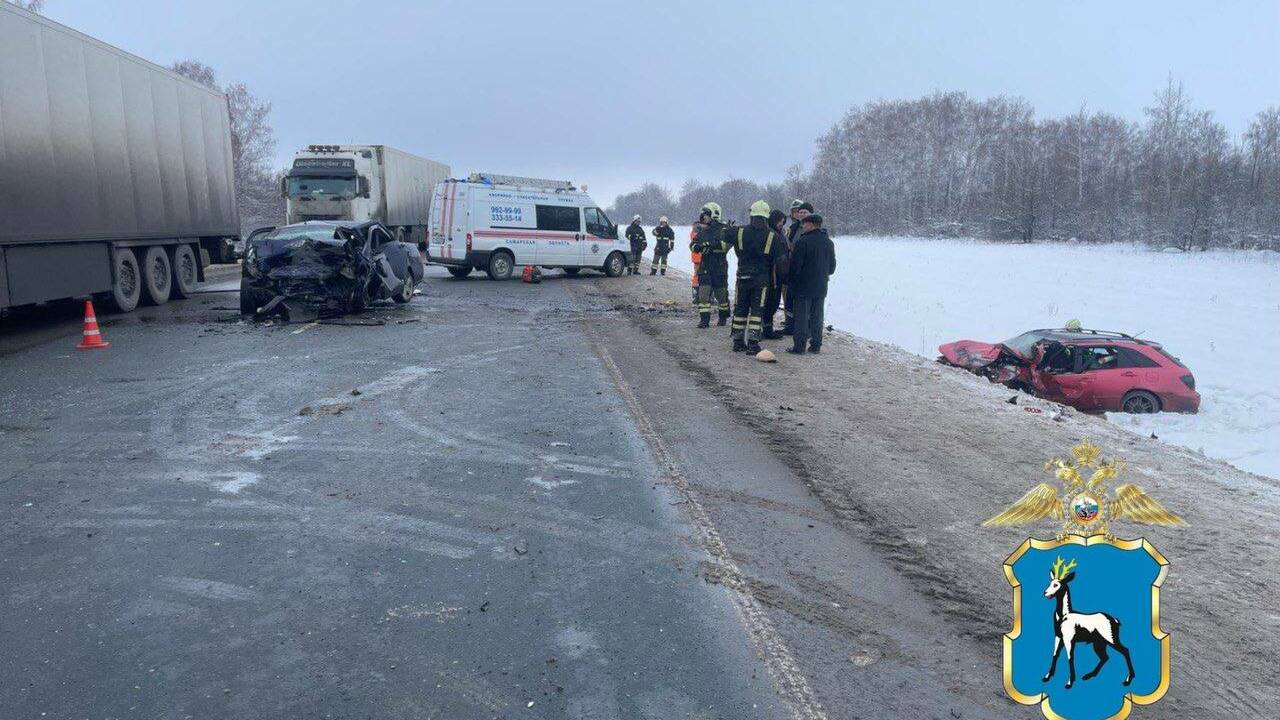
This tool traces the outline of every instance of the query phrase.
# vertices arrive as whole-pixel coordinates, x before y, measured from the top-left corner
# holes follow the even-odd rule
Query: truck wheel
[[[147,248],[141,263],[142,277],[142,285],[145,300],[150,304],[161,305],[169,301],[172,285],[172,269],[168,255],[162,246],[152,246]]]
[[[487,268],[487,274],[493,280],[506,280],[510,278],[513,272],[514,266],[514,258],[508,251],[498,251],[492,253],[489,257]]]
[[[604,271],[607,276],[612,278],[621,276],[625,268],[625,261],[621,252],[613,251],[607,258],[604,265]]]
[[[173,271],[172,295],[177,298],[188,298],[194,293],[198,278],[198,264],[195,254],[189,245],[178,245],[174,249],[170,259]]]
[[[459,267],[455,266],[451,266],[446,269],[452,276],[459,279],[466,278],[470,273],[472,269],[470,266],[465,266]]]
[[[1125,413],[1142,414],[1155,413],[1160,411],[1160,401],[1156,396],[1149,392],[1141,390],[1135,390],[1126,394],[1122,400],[1122,408]]]
[[[106,299],[109,306],[115,311],[125,313],[133,311],[137,306],[140,300],[142,283],[141,274],[137,258],[132,250],[125,248],[119,248],[112,252],[114,265],[113,272],[114,280],[111,291],[107,295]]]
[[[575,276],[579,274],[581,268],[577,267],[568,267],[563,269],[564,274],[568,276]]]

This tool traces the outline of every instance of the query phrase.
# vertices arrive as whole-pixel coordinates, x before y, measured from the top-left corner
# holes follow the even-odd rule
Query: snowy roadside
[[[784,356],[773,366],[730,353],[723,329],[695,330],[692,311],[624,313],[692,373],[710,372],[724,381],[713,392],[802,476],[825,504],[936,602],[939,620],[979,639],[989,653],[983,664],[997,668],[1001,634],[1008,630],[1010,593],[1000,562],[1029,532],[1023,529],[984,530],[978,525],[1048,477],[1042,464],[1087,436],[1130,465],[1126,476],[1189,520],[1189,529],[1123,526],[1121,536],[1144,534],[1170,558],[1173,567],[1165,587],[1162,623],[1172,633],[1175,681],[1165,701],[1143,712],[1150,717],[1263,717],[1280,702],[1280,693],[1270,681],[1269,659],[1280,636],[1280,618],[1272,601],[1280,587],[1264,569],[1280,560],[1275,530],[1280,511],[1280,484],[1179,447],[1138,436],[1104,420],[1071,412],[1055,422],[1049,404],[1022,395],[1017,406],[1006,402],[1012,391],[890,345],[839,332],[825,344],[822,356]],[[666,300],[688,306],[687,277],[599,280],[596,287],[618,306],[662,307]],[[1001,693],[998,671],[974,674],[974,681]],[[1037,527],[1031,533],[1048,537],[1056,528]]]
[[[1280,479],[1280,335],[1270,329],[1280,326],[1280,255],[1258,252],[1161,253],[1131,246],[1089,246],[1062,244],[1011,245],[968,240],[865,237],[839,237],[836,242],[839,265],[828,300],[827,320],[836,327],[934,359],[939,343],[960,339],[999,341],[1033,328],[1056,327],[1075,317],[1088,326],[1137,334],[1160,342],[1194,371],[1204,401],[1200,414],[1190,416],[1165,413],[1154,416],[1107,415],[1111,422],[1147,437],[1154,433],[1163,441],[1183,446],[1249,471]],[[692,266],[684,242],[678,242],[670,264],[687,272]],[[676,227],[677,239],[687,241],[688,227]]]

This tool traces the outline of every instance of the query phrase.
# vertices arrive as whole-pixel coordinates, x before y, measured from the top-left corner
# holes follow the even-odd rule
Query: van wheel
[[[625,260],[621,252],[613,251],[607,258],[604,265],[604,272],[609,277],[618,277],[623,274],[625,267]]]
[[[498,251],[491,254],[489,258],[486,271],[489,277],[493,280],[506,280],[510,278],[513,272],[514,266],[514,260],[511,254],[506,251]]]
[[[189,245],[178,245],[174,249],[170,259],[173,271],[172,296],[179,298],[188,298],[194,293],[198,278],[198,266],[195,254]]]
[[[574,267],[563,268],[564,274],[568,276],[577,276],[582,268]]]
[[[107,304],[115,311],[125,313],[133,311],[139,303],[141,295],[142,278],[138,260],[133,251],[125,248],[113,250],[113,271],[114,280],[111,291],[106,294]]]
[[[473,269],[469,266],[458,267],[454,266],[451,266],[446,269],[452,276],[459,279],[466,278]]]
[[[152,246],[147,248],[141,263],[142,277],[142,285],[145,300],[150,304],[161,305],[169,301],[173,280],[172,269],[167,252],[160,246]]]
[[[1122,400],[1122,410],[1127,413],[1138,414],[1145,414],[1160,412],[1160,402],[1157,396],[1147,391],[1139,390],[1135,390],[1126,394]]]

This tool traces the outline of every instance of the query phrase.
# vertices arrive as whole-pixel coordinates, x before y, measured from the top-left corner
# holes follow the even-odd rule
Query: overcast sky
[[[937,90],[963,90],[978,98],[1002,94],[1025,96],[1043,117],[1071,114],[1083,104],[1135,119],[1169,75],[1183,83],[1197,106],[1212,110],[1236,138],[1258,110],[1280,103],[1280,0],[968,2],[853,2],[703,3],[691,0],[430,2],[409,0],[220,0],[216,2],[47,0],[46,16],[160,64],[195,58],[216,67],[220,82],[241,81],[272,104],[282,167],[295,149],[310,143],[384,143],[451,164],[456,175],[485,171],[564,178],[584,183],[605,206],[643,180],[655,179],[676,189],[685,178],[778,180],[792,163],[808,163],[815,139],[852,105],[878,99],[912,98]]]

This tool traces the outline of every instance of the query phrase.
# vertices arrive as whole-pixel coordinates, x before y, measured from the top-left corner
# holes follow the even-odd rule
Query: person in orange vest
[[[693,224],[690,231],[690,250],[693,269],[691,277],[692,295],[692,302],[695,307],[698,305],[698,287],[699,283],[698,278],[702,255],[700,251],[696,249],[696,241],[699,231],[706,227],[706,223],[702,222],[701,216],[698,221]]]

